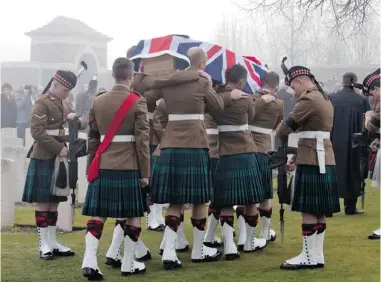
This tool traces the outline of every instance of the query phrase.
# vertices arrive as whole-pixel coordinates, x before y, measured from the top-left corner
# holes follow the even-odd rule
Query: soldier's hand
[[[149,185],[149,178],[142,178],[141,181],[141,186],[142,188],[148,185]]]
[[[75,113],[70,113],[67,115],[67,119],[70,120],[74,120],[74,118],[78,115]]]
[[[372,111],[368,111],[365,113],[365,117],[369,118],[372,117],[372,116],[374,112],[371,110]]]
[[[207,73],[201,70],[199,70],[199,72],[200,76],[201,76],[207,79],[208,81],[209,88],[210,87],[214,86],[213,85],[211,76]]]
[[[231,94],[231,99],[233,100],[237,100],[249,97],[250,95],[238,89],[235,89],[231,91],[230,96]]]
[[[59,155],[60,157],[65,158],[67,157],[68,153],[68,148],[65,146],[64,146],[61,151]]]
[[[264,101],[265,100],[266,103],[268,103],[275,100],[275,96],[274,96],[270,94],[264,94],[266,95],[262,95],[261,97]]]
[[[295,163],[293,160],[290,160],[288,163],[288,171],[291,172],[295,171],[296,164]]]

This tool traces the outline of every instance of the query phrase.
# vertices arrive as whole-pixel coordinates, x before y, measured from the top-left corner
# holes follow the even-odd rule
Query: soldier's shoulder
[[[106,91],[102,91],[104,92],[100,92],[95,96],[97,97],[101,96],[103,94],[108,92]]]

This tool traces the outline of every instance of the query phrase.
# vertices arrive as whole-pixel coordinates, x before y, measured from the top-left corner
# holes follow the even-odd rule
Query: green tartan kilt
[[[273,199],[273,184],[272,171],[269,167],[269,157],[267,154],[263,153],[257,153],[255,154],[259,163],[259,169],[261,173],[262,183],[264,194],[264,199]]]
[[[261,203],[264,199],[264,193],[262,184],[261,173],[256,155],[253,153],[246,153],[242,154],[238,154],[226,156],[221,156],[217,165],[215,180],[214,203],[215,207],[220,208],[237,205],[243,205]]]
[[[55,160],[56,157],[48,160],[43,160],[35,159],[31,158],[30,161],[27,173],[24,189],[22,200],[23,202],[32,203],[54,203],[67,201],[67,197],[51,195],[50,191],[52,176],[53,176]]]
[[[155,156],[153,154],[157,146],[158,145],[150,145],[150,160],[151,164],[150,168],[151,174],[152,176],[153,164]]]
[[[161,204],[165,203],[176,204],[200,204],[207,203],[212,197],[212,183],[209,168],[209,159],[207,150],[203,149],[175,148],[166,148],[161,151],[160,158],[156,161],[151,185],[152,195],[153,202]]]
[[[140,183],[140,175],[138,170],[101,170],[99,172],[99,177],[88,185],[88,189],[82,211],[82,215],[92,216],[118,218],[123,218],[140,217],[144,216],[143,202]]]
[[[210,158],[210,172],[212,180],[213,187],[213,191],[215,191],[214,185],[215,179],[215,174],[219,158]],[[215,207],[213,203],[213,198],[209,206],[210,209],[214,209]]]
[[[292,206],[292,210],[304,213],[321,214],[328,216],[332,216],[332,214],[340,212],[340,208],[339,195],[337,185],[335,166],[326,166],[326,174],[319,174],[319,166],[309,165],[299,165],[296,167],[295,178],[295,185]]]

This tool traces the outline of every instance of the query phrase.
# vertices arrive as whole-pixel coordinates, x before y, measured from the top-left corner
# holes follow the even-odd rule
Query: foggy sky
[[[24,33],[40,27],[51,21],[57,16],[63,16],[78,19],[96,30],[113,38],[108,45],[108,65],[112,64],[112,60],[120,56],[125,56],[127,48],[141,40],[173,33],[186,34],[195,39],[210,41],[213,32],[221,19],[226,16],[232,16],[238,10],[235,4],[240,0],[195,0],[189,1],[177,0],[108,0],[104,1],[74,0],[51,1],[47,0],[0,0],[0,7],[1,12],[0,21],[0,61],[30,61],[30,39]]]

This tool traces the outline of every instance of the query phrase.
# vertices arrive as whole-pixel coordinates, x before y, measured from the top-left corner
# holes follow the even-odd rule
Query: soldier
[[[146,102],[144,98],[135,93],[131,92],[130,87],[134,78],[134,64],[126,58],[117,58],[113,65],[113,76],[115,80],[115,85],[111,90],[96,97],[89,114],[89,124],[90,128],[88,142],[89,185],[82,213],[91,217],[88,221],[85,239],[86,247],[82,265],[83,275],[90,280],[103,280],[103,275],[97,265],[97,252],[99,240],[102,234],[104,223],[108,217],[123,219],[127,218],[127,222],[122,222],[124,233],[124,254],[121,264],[121,272],[123,276],[142,273],[146,270],[144,263],[134,260],[141,230],[140,225],[140,217],[144,216],[141,188],[149,183],[150,170],[149,149],[149,126]],[[119,117],[120,125],[115,119],[120,109],[124,110],[123,116]],[[128,101],[129,111],[125,106]],[[100,170],[98,175],[97,165]]]
[[[307,67],[295,66],[288,70],[283,63],[282,68],[286,75],[285,82],[294,90],[297,100],[289,118],[279,124],[276,135],[282,138],[286,137],[292,132],[299,130],[299,138],[296,161],[295,188],[291,209],[302,213],[302,225],[303,247],[301,254],[283,263],[280,268],[293,270],[298,269],[324,267],[324,260],[323,245],[326,226],[325,217],[340,211],[340,206],[337,187],[335,168],[335,160],[329,135],[333,125],[333,106]]]
[[[97,92],[97,88],[98,84],[96,75],[89,83],[88,88],[85,92],[83,92],[79,93],[76,98],[76,111],[80,117],[87,117],[90,109],[96,96]]]
[[[219,160],[215,174],[215,184],[214,203],[216,207],[222,209],[220,220],[223,231],[225,256],[226,260],[233,260],[240,257],[233,239],[233,204],[244,206],[245,212],[244,216],[246,224],[246,239],[243,249],[246,252],[252,252],[263,249],[266,245],[266,239],[255,239],[255,233],[258,220],[258,213],[256,204],[263,201],[264,193],[261,183],[261,173],[259,169],[257,158],[254,154],[256,150],[256,145],[249,131],[248,122],[254,118],[255,110],[255,106],[251,97],[236,101],[225,107],[223,114],[215,117],[218,126],[219,134]],[[222,96],[234,89],[243,89],[247,79],[247,70],[242,66],[238,64],[231,67],[226,73],[227,85],[218,87],[217,92]]]
[[[213,91],[211,79],[206,79],[199,72],[206,68],[207,54],[201,49],[196,47],[188,49],[188,56],[192,67],[185,71],[176,71],[166,77],[155,80],[154,85],[155,90],[146,95],[148,110],[154,110],[157,100],[164,98],[168,115],[168,123],[160,145],[161,152],[158,161],[158,179],[152,183],[158,182],[156,189],[152,191],[153,201],[157,203],[170,203],[165,221],[163,263],[165,269],[172,269],[181,267],[181,262],[177,259],[176,250],[177,229],[181,223],[180,216],[183,205],[187,203],[193,204],[193,208],[191,221],[193,226],[194,242],[191,258],[193,262],[217,261],[221,257],[221,253],[217,249],[206,247],[203,243],[206,221],[205,203],[212,198],[212,188],[209,170],[208,144],[206,131],[204,125],[204,108],[206,103],[212,116],[220,115],[224,107],[224,101],[231,104],[231,96],[235,97],[235,93],[227,93],[222,99]],[[242,97],[240,92],[238,98]]]
[[[374,111],[367,111],[366,116],[365,126],[372,135],[376,137],[376,139],[373,143],[379,147],[380,139],[380,68],[374,72],[368,75],[364,80],[363,85],[364,89],[363,90],[365,95],[372,95],[376,99],[377,103]],[[380,188],[380,172],[381,154],[381,150],[378,148],[376,159],[376,163],[375,167],[373,171],[373,181],[372,185],[375,187]],[[370,239],[380,239],[381,229],[380,228],[367,237]]]
[[[209,148],[210,168],[212,180],[214,180],[215,175],[215,171],[218,161],[218,131],[217,124],[207,109],[206,108],[204,116],[205,120],[205,125],[208,138]],[[207,230],[205,234],[204,243],[207,246],[212,247],[216,247],[221,246],[222,242],[220,238],[215,235],[216,229],[219,223],[219,221],[221,210],[217,208],[215,208],[212,201],[209,206],[208,213]]]
[[[249,127],[257,147],[257,151],[256,155],[259,162],[262,179],[262,184],[264,192],[264,201],[260,204],[259,211],[262,222],[262,230],[259,238],[264,238],[269,241],[275,241],[276,235],[274,230],[270,229],[271,225],[273,191],[272,176],[272,170],[268,167],[269,161],[268,152],[273,149],[271,136],[276,128],[283,118],[283,101],[277,98],[276,94],[279,83],[279,75],[274,72],[267,72],[262,81],[263,85],[261,90],[253,96],[255,103],[255,114],[254,119],[250,122]]]
[[[27,156],[31,158],[27,174],[22,201],[30,203],[36,203],[36,208],[35,217],[39,239],[39,244],[40,258],[46,260],[52,259],[56,256],[70,256],[74,255],[74,251],[70,248],[63,246],[56,241],[56,224],[58,216],[57,208],[60,202],[67,201],[67,197],[57,196],[51,194],[51,182],[55,166],[56,157],[58,156],[62,159],[67,158],[68,150],[64,143],[60,140],[60,136],[64,136],[64,130],[63,126],[67,119],[73,120],[76,115],[72,110],[65,107],[63,101],[68,97],[70,90],[74,88],[77,82],[76,76],[73,72],[58,70],[54,76],[49,90],[46,94],[42,94],[33,106],[31,117],[31,135],[35,141]],[[87,123],[81,119],[81,128],[85,128]]]

